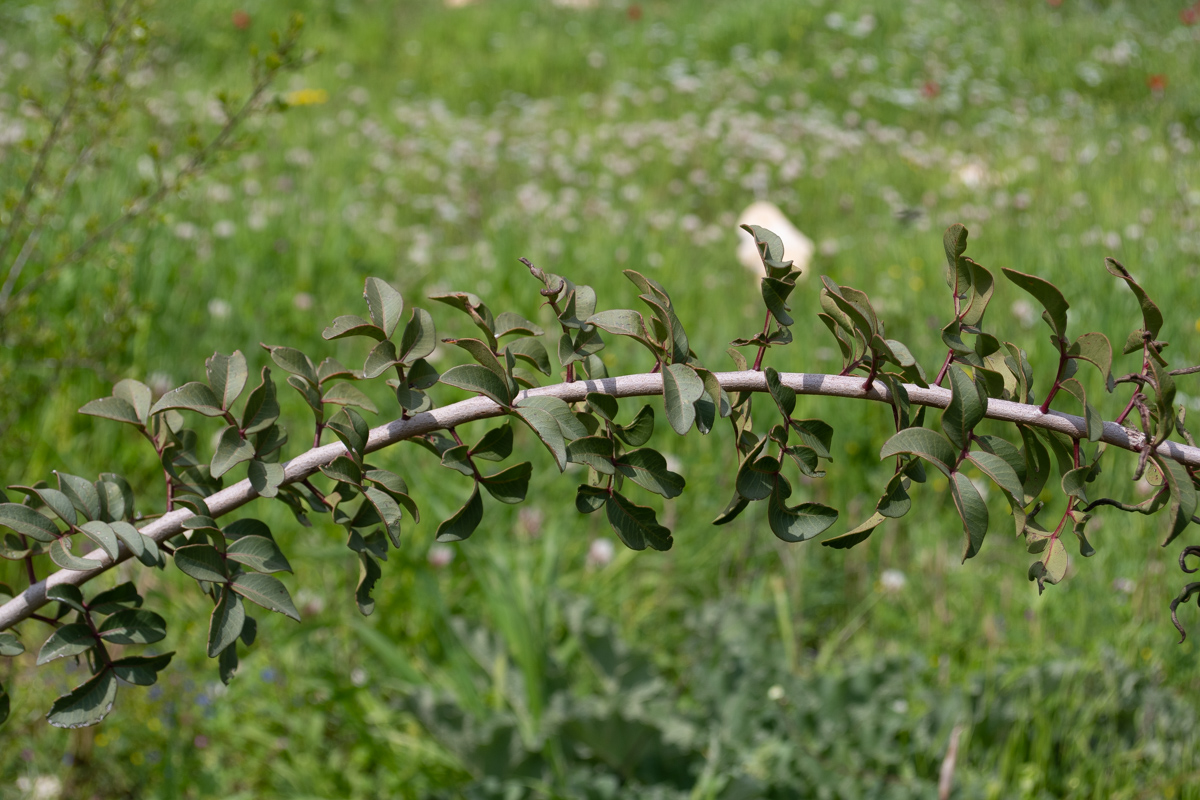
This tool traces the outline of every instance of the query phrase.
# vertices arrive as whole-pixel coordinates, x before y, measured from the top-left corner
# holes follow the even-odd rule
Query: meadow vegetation
[[[360,311],[363,277],[383,276],[408,299],[467,290],[553,330],[555,320],[518,257],[596,288],[612,307],[635,305],[621,268],[639,269],[665,285],[709,367],[760,315],[757,280],[734,260],[737,212],[756,198],[775,201],[818,245],[791,303],[798,319],[782,371],[838,372],[841,356],[816,316],[819,274],[868,291],[896,336],[932,371],[943,355],[942,229],[967,224],[975,260],[1052,279],[1071,300],[1071,323],[1121,342],[1139,317],[1136,299],[1104,270],[1104,256],[1118,257],[1161,304],[1174,364],[1200,364],[1200,89],[1196,84],[1200,28],[1178,3],[792,0],[607,3],[579,11],[542,0],[488,0],[453,10],[438,2],[268,0],[245,12],[228,2],[152,7],[149,48],[130,82],[135,109],[109,162],[83,172],[46,236],[44,261],[156,172],[152,146],[213,126],[215,89],[249,90],[247,48],[298,10],[323,58],[278,85],[287,113],[254,117],[226,159],[91,257],[54,273],[6,316],[1,370],[23,389],[4,400],[0,469],[5,485],[112,468],[140,483],[140,506],[161,507],[156,466],[117,426],[73,412],[127,376],[161,390],[203,377],[206,356],[241,348],[254,371],[270,362],[259,341],[358,363],[361,348],[320,338],[329,319]],[[1177,645],[1166,607],[1178,590],[1177,547],[1159,549],[1159,519],[1107,514],[1090,539],[1098,552],[1042,595],[1024,576],[1029,555],[1002,533],[1007,509],[997,492],[989,500],[995,527],[982,556],[959,566],[961,529],[943,481],[925,487],[926,501],[852,551],[784,544],[768,534],[765,509],[752,509],[726,528],[709,526],[730,493],[731,436],[724,427],[707,438],[656,437],[693,490],[661,508],[677,539],[670,553],[625,551],[597,516],[580,517],[569,497],[577,478],[537,468],[529,504],[490,508],[485,527],[464,545],[434,544],[434,526],[462,503],[461,489],[407,446],[381,453],[380,464],[405,475],[424,512],[385,566],[372,617],[360,617],[353,598],[358,570],[334,524],[301,529],[278,503],[255,507],[288,550],[303,624],[268,618],[228,688],[201,650],[185,647],[151,690],[126,692],[105,724],[72,732],[49,728],[41,715],[83,672],[5,660],[0,680],[19,689],[0,739],[0,796],[24,797],[931,797],[951,735],[960,737],[954,797],[1199,797],[1196,643]],[[0,191],[13,193],[26,142],[45,125],[18,90],[55,91],[55,4],[0,3]],[[886,407],[800,397],[797,412],[834,421],[834,465],[811,492],[856,520],[866,516],[891,472],[877,455],[892,426]],[[178,638],[203,638],[209,609],[180,572],[167,569],[141,586]],[[998,284],[991,317],[1042,371],[1056,359],[1027,294]],[[1100,483],[1128,500],[1133,460],[1112,459]],[[285,419],[309,419],[300,398],[280,391]],[[367,387],[385,420],[395,405],[386,387]],[[1200,409],[1200,394],[1181,377],[1181,404]],[[544,466],[547,454],[528,436],[517,445]],[[0,580],[12,583],[20,564],[1,562]],[[471,336],[464,318],[438,334]],[[1090,397],[1104,397],[1097,378],[1083,375]],[[458,364],[442,347],[430,360]]]

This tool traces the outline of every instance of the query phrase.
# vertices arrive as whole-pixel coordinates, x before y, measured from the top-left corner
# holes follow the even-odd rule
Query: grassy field
[[[165,206],[163,219],[129,230],[110,253],[67,270],[37,293],[38,312],[64,321],[22,367],[31,378],[66,369],[50,393],[25,407],[0,451],[6,484],[112,469],[130,475],[148,509],[159,503],[153,457],[115,425],[73,413],[124,376],[167,387],[202,378],[207,355],[241,348],[254,370],[270,362],[258,343],[287,344],[357,365],[363,347],[319,337],[333,316],[361,312],[362,278],[379,275],[437,318],[440,336],[471,334],[424,296],[459,289],[551,327],[521,258],[596,288],[602,308],[633,307],[637,294],[619,270],[639,268],[668,287],[704,363],[728,370],[727,343],[760,327],[757,281],[734,258],[737,213],[756,198],[776,202],[818,246],[809,277],[793,297],[798,342],[770,363],[782,371],[838,371],[836,346],[816,317],[819,274],[868,291],[889,327],[933,373],[945,353],[937,332],[951,315],[940,235],[954,221],[970,228],[969,255],[996,272],[1004,265],[1055,280],[1071,302],[1071,331],[1100,330],[1118,344],[1140,323],[1136,300],[1104,271],[1103,257],[1118,257],[1164,307],[1172,366],[1200,363],[1200,27],[1183,24],[1181,2],[682,0],[558,8],[548,0],[485,0],[461,9],[415,0],[264,1],[250,6],[248,28],[232,24],[237,3],[159,4],[157,42],[138,94],[154,111],[111,165],[82,181],[70,213],[86,217],[134,186],[148,139],[207,118],[216,87],[245,87],[245,50],[298,8],[323,58],[281,88],[313,101],[263,123],[249,146]],[[541,468],[527,505],[496,508],[468,544],[432,549],[433,531],[469,491],[415,447],[396,448],[378,460],[406,477],[424,514],[386,564],[373,617],[359,617],[352,598],[358,567],[332,523],[301,530],[284,509],[262,502],[245,512],[269,521],[290,556],[303,624],[263,618],[260,639],[227,689],[202,651],[209,601],[176,569],[142,579],[148,605],[168,618],[177,659],[156,688],[123,690],[109,719],[96,729],[60,732],[41,720],[51,701],[80,678],[63,662],[35,670],[31,655],[0,665],[14,713],[0,733],[0,797],[52,796],[53,775],[62,797],[932,797],[952,730],[961,732],[954,798],[1200,798],[1200,680],[1194,639],[1177,646],[1166,608],[1183,581],[1157,521],[1106,514],[1091,540],[1099,552],[1042,595],[1024,577],[1030,556],[1010,537],[1004,498],[992,494],[992,532],[981,556],[960,567],[961,529],[942,480],[918,488],[916,509],[850,552],[778,542],[754,508],[729,527],[709,526],[730,495],[731,435],[681,438],[661,428],[656,441],[677,460],[690,490],[664,512],[677,536],[673,551],[600,557],[612,535],[600,518],[578,516],[568,496],[580,475],[559,476],[528,436],[518,444]],[[801,398],[800,411],[835,423],[835,463],[813,494],[853,524],[867,515],[891,470],[875,457],[891,426],[887,410]],[[53,82],[53,5],[0,1],[0,132],[21,121],[18,87]],[[990,316],[1000,335],[1027,348],[1043,387],[1054,369],[1045,331],[1016,287],[998,284]],[[69,366],[79,316],[104,317],[103,297],[126,298],[101,370]],[[312,435],[300,398],[280,388],[295,455]],[[1134,458],[1109,459],[1103,483],[1128,499]],[[612,369],[648,370],[632,349],[612,343]],[[0,191],[18,179],[0,143]],[[385,387],[373,388],[382,421],[395,415]],[[1106,420],[1122,410],[1124,394],[1099,401]],[[1200,392],[1181,379],[1182,403],[1200,409]],[[19,565],[4,562],[0,579],[15,584]]]

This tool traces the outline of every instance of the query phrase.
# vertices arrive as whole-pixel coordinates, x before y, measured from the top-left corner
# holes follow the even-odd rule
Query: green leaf
[[[296,376],[312,387],[318,386],[321,380],[316,367],[305,353],[295,348],[262,344],[261,346],[269,352],[272,359],[279,367]]]
[[[620,440],[633,447],[639,447],[645,444],[652,437],[654,426],[654,410],[650,405],[644,405],[629,425],[623,426],[614,425],[614,431]]]
[[[797,543],[811,539],[821,534],[835,523],[838,517],[838,510],[818,503],[802,503],[794,507],[789,507],[786,502],[791,493],[789,484],[782,476],[778,476],[772,491],[768,505],[768,520],[772,531],[782,542]]]
[[[819,457],[833,460],[829,449],[832,443],[833,429],[828,423],[818,419],[790,419],[792,429],[799,435],[802,442],[805,446],[815,451]]]
[[[822,540],[821,544],[836,549],[848,549],[866,540],[877,527],[885,521],[887,517],[876,511],[865,521],[853,529],[842,534]]]
[[[976,555],[981,547],[988,528],[989,519],[986,505],[975,486],[966,475],[960,472],[953,472],[950,476],[950,490],[957,510],[963,523],[966,536],[963,554],[963,561]]]
[[[1057,337],[1061,339],[1066,337],[1067,313],[1069,305],[1059,289],[1051,283],[1039,277],[1019,272],[1009,268],[1003,268],[1003,272],[1010,281],[1033,296],[1046,309],[1044,317]]]
[[[360,572],[355,594],[356,603],[361,614],[368,616],[372,614],[375,607],[375,603],[371,595],[382,573],[378,564],[371,556],[364,552],[359,554],[360,564]]]
[[[784,250],[782,239],[776,234],[762,226],[742,224],[741,228],[751,234],[754,239],[760,257],[769,275],[771,269],[791,269],[792,261],[783,262]]]
[[[248,477],[254,490],[261,496],[265,498],[274,498],[278,492],[278,488],[283,482],[285,478],[285,472],[282,464],[270,463],[255,459],[251,461],[248,470]]]
[[[242,437],[241,433],[236,425],[228,425],[222,431],[210,465],[210,474],[215,478],[220,477],[238,464],[251,460],[255,456],[253,444]]]
[[[527,396],[521,399],[517,405],[521,408],[538,408],[546,411],[552,415],[566,439],[576,439],[589,435],[587,428],[579,420],[564,401],[556,397],[544,395],[537,396]]]
[[[226,555],[228,559],[248,567],[256,572],[269,573],[293,571],[288,561],[273,539],[259,536],[244,536],[229,544]]]
[[[95,543],[114,561],[119,557],[119,541],[111,526],[106,523],[95,520],[83,523],[79,529],[86,537]]]
[[[244,434],[249,435],[266,429],[273,425],[280,415],[280,410],[276,397],[275,383],[271,380],[269,368],[263,367],[261,374],[261,383],[251,394],[247,400],[242,416],[241,427]]]
[[[228,647],[232,646],[242,632],[246,621],[245,609],[241,598],[227,587],[222,587],[220,598],[210,618],[207,652],[209,658],[215,658]]]
[[[432,353],[436,345],[436,329],[431,315],[425,310],[414,307],[411,317],[404,330],[398,352],[399,359],[406,365],[410,365]]]
[[[177,409],[190,410],[211,417],[222,416],[224,412],[221,407],[221,401],[208,385],[198,382],[190,382],[180,387],[170,391],[163,395],[150,409],[150,415],[155,415],[169,409]]]
[[[617,471],[643,488],[669,499],[679,496],[685,487],[685,479],[668,468],[666,459],[654,449],[644,448],[623,454],[617,460],[615,466]]]
[[[470,450],[470,454],[474,457],[489,461],[500,462],[510,456],[513,448],[513,434],[511,424],[506,422],[499,427],[488,431]]]
[[[59,602],[81,613],[87,613],[87,609],[85,608],[81,591],[75,586],[68,584],[58,584],[58,585],[47,588],[46,593],[48,600]]]
[[[1050,538],[1044,551],[1045,554],[1041,560],[1033,563],[1030,567],[1028,574],[1029,580],[1038,582],[1039,594],[1043,591],[1045,584],[1057,584],[1065,575],[1068,563],[1068,558],[1064,543],[1060,537],[1056,536]]]
[[[530,364],[541,373],[547,375],[551,375],[551,367],[547,350],[543,343],[536,338],[526,337],[511,342],[504,349],[504,353],[510,353],[515,357]]]
[[[365,280],[364,296],[367,301],[372,322],[377,327],[383,330],[385,336],[390,338],[401,318],[404,306],[402,296],[389,284],[379,278],[369,277]]]
[[[686,364],[676,363],[667,366],[662,372],[665,410],[671,427],[680,435],[686,434],[692,425],[695,417],[694,403],[704,394],[704,383],[692,368]]]
[[[96,645],[97,641],[90,628],[86,623],[81,622],[64,625],[56,629],[41,647],[36,662],[39,666],[60,658],[78,655],[89,650]]]
[[[105,520],[110,521],[132,518],[135,510],[134,505],[134,494],[131,486],[125,478],[115,473],[99,473],[100,482],[96,484],[97,490],[106,509]]]
[[[1163,324],[1163,316],[1156,304],[1152,301],[1123,265],[1114,259],[1106,257],[1105,262],[1106,268],[1111,274],[1125,281],[1135,295],[1139,303],[1143,317],[1144,328],[1150,335],[1151,339],[1156,339]]]
[[[1025,496],[1027,503],[1037,497],[1049,479],[1052,469],[1050,454],[1032,429],[1022,425],[1018,425],[1024,446],[1023,451],[1026,467],[1026,478],[1023,483]]]
[[[528,462],[523,462],[495,474],[483,477],[481,481],[484,487],[493,498],[503,503],[512,504],[523,502],[526,497],[532,472],[532,464]]]
[[[175,550],[174,562],[181,571],[199,581],[222,583],[228,579],[228,572],[221,554],[214,546],[205,544],[184,545]]]
[[[323,339],[332,340],[352,336],[365,336],[380,341],[388,338],[384,331],[366,320],[354,315],[344,315],[336,318],[331,325],[322,332]]]
[[[571,462],[585,465],[602,474],[609,475],[615,474],[615,468],[613,464],[614,450],[614,442],[606,436],[589,436],[577,439],[569,444],[567,450],[567,459]]]
[[[617,492],[613,492],[607,499],[605,504],[608,521],[613,529],[624,544],[632,550],[643,550],[648,546],[652,549],[662,551],[670,550],[673,542],[671,532],[657,522],[653,509],[636,505]]]
[[[1013,468],[1005,459],[991,453],[977,451],[968,454],[966,458],[1019,503],[1023,504],[1024,492],[1022,484]]]
[[[598,329],[593,326],[589,326],[584,329],[577,330],[574,335],[564,331],[559,340],[558,347],[558,357],[560,364],[564,367],[577,361],[586,361],[587,358],[603,349],[605,345]]]
[[[941,417],[943,431],[953,447],[960,451],[967,449],[970,439],[970,434],[986,414],[988,398],[982,387],[973,380],[956,364],[951,364],[948,373],[950,378],[952,395],[951,400]]]
[[[483,333],[486,339],[495,340],[495,323],[491,312],[485,304],[474,294],[462,292],[454,292],[441,295],[434,295],[429,298],[452,306],[466,313]]]
[[[343,407],[336,415],[329,420],[327,427],[334,432],[346,447],[349,452],[359,460],[366,454],[366,448],[369,441],[370,428],[363,418],[351,408]]]
[[[237,399],[244,387],[248,376],[248,369],[246,359],[239,349],[229,356],[216,352],[206,360],[206,370],[209,383],[223,410],[228,410]]]
[[[90,612],[98,614],[111,614],[128,607],[141,607],[142,600],[133,581],[128,581],[111,589],[99,593],[93,597],[89,605]]]
[[[907,428],[898,432],[887,441],[881,450],[880,460],[903,453],[911,453],[927,460],[949,477],[957,461],[957,453],[946,437],[934,431],[923,428]]]
[[[590,514],[605,506],[608,498],[608,491],[603,488],[584,484],[578,487],[575,502],[576,507],[579,512],[585,514]]]
[[[643,341],[648,341],[649,337],[646,330],[645,320],[640,312],[626,309],[613,309],[597,313],[589,317],[586,322],[612,334],[631,337]]]
[[[907,491],[909,480],[908,476],[914,464],[919,467],[919,462],[914,459],[907,468],[893,475],[888,484],[876,507],[876,511],[887,518],[900,518],[907,514],[911,507],[912,503]]]
[[[110,711],[115,700],[117,685],[116,679],[111,669],[106,666],[96,675],[86,682],[55,701],[46,719],[57,728],[78,728],[93,725],[102,720]]]
[[[790,418],[795,409],[796,395],[794,390],[782,384],[778,371],[771,367],[767,367],[764,372],[769,392],[784,417]]]
[[[1060,386],[1079,401],[1083,407],[1088,441],[1098,442],[1103,433],[1103,420],[1098,411],[1087,402],[1086,391],[1082,384],[1075,377],[1061,381]]]
[[[530,336],[543,336],[545,331],[536,324],[516,313],[505,311],[495,317],[495,338],[499,339],[504,336],[515,333],[520,333]]]
[[[1170,507],[1168,513],[1168,533],[1162,544],[1165,548],[1187,527],[1196,511],[1197,503],[1197,493],[1186,467],[1170,458],[1156,454],[1150,456],[1165,478],[1170,494]]]
[[[5,657],[14,657],[22,654],[25,650],[23,643],[17,638],[15,634],[8,632],[0,632],[0,656]]]
[[[259,573],[242,573],[233,577],[230,588],[246,599],[272,611],[278,612],[296,621],[301,619],[284,584],[272,576]]]
[[[130,608],[119,611],[111,615],[99,628],[99,635],[107,641],[120,645],[139,644],[151,644],[165,638],[167,630],[166,621],[158,614],[147,610]]]
[[[141,427],[145,424],[140,420],[133,405],[123,398],[111,396],[90,401],[80,408],[78,413],[109,419]]]
[[[346,456],[339,456],[330,463],[319,467],[320,471],[327,477],[333,480],[358,486],[362,483],[362,470],[352,459]]]
[[[448,449],[442,453],[441,462],[442,466],[455,470],[468,477],[474,477],[475,470],[470,458],[467,445],[459,445]]]
[[[31,487],[12,485],[9,489],[19,491],[36,498],[35,505],[39,501],[52,511],[58,518],[64,521],[70,526],[74,526],[78,520],[76,508],[67,495],[60,491],[43,485]]]
[[[479,365],[468,364],[452,367],[440,375],[439,382],[469,391],[483,394],[502,406],[509,407],[513,398],[504,380],[491,370]]]
[[[165,654],[153,656],[132,656],[117,660],[112,663],[113,670],[117,677],[125,681],[136,685],[147,686],[156,684],[158,673],[168,666],[175,653],[173,651]]]
[[[138,420],[144,425],[148,423],[150,409],[152,401],[152,393],[149,387],[139,381],[132,379],[125,379],[120,381],[113,387],[112,396],[123,399],[135,408]]]
[[[347,368],[333,358],[325,358],[317,368],[317,372],[319,383],[323,384],[332,379],[342,377],[356,380],[359,376],[351,370]]]
[[[1111,378],[1112,346],[1108,339],[1103,333],[1091,332],[1082,335],[1071,345],[1067,352],[1068,356],[1088,361],[1096,366],[1105,380],[1107,389],[1112,392]]]
[[[783,280],[765,276],[761,281],[761,296],[766,307],[779,325],[786,327],[793,325],[795,320],[788,313],[790,308],[785,301],[794,288],[794,284],[790,284]]]
[[[80,571],[87,571],[98,568],[102,562],[73,554],[71,550],[72,546],[72,537],[65,536],[52,543],[46,551],[55,564],[65,569]]]
[[[1065,495],[1081,498],[1084,502],[1088,502],[1086,494],[1086,482],[1092,472],[1093,466],[1086,466],[1071,470],[1064,474],[1061,481],[1061,487]]]
[[[555,460],[561,472],[565,470],[567,459],[566,442],[559,424],[551,413],[541,408],[533,407],[518,407],[513,409],[513,413],[522,419],[534,432],[551,453]]]
[[[103,510],[98,491],[93,483],[77,476],[55,471],[55,475],[58,481],[60,490],[67,496],[78,511],[88,520],[96,520],[102,516]]]
[[[376,511],[395,547],[400,547],[402,513],[399,505],[395,499],[388,493],[376,488],[364,488],[363,493],[366,499]]]
[[[465,540],[471,536],[482,520],[483,512],[483,507],[477,484],[473,489],[472,493],[465,505],[449,518],[441,522],[437,528],[436,539],[440,542],[452,542]]]

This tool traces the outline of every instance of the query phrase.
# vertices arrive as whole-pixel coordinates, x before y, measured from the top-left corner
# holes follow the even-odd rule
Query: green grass
[[[622,5],[575,12],[532,0],[487,0],[469,8],[361,2],[256,5],[248,32],[231,25],[232,2],[158,7],[163,47],[144,95],[172,104],[182,122],[204,116],[187,92],[245,85],[244,50],[299,6],[323,59],[284,89],[324,88],[329,103],[295,108],[257,132],[255,145],[168,205],[165,218],[123,239],[129,255],[110,254],[67,271],[38,295],[39,311],[63,322],[37,359],[67,359],[107,305],[127,285],[133,299],[104,355],[112,377],[200,379],[207,354],[243,349],[255,370],[268,362],[260,340],[358,364],[364,348],[319,337],[334,315],[361,312],[361,279],[380,275],[437,318],[440,336],[465,335],[470,328],[422,297],[462,289],[550,326],[521,258],[596,287],[602,308],[633,307],[637,296],[619,270],[639,268],[668,287],[704,363],[729,369],[724,347],[759,327],[757,284],[733,258],[736,214],[759,195],[779,204],[820,247],[794,302],[798,343],[769,362],[781,370],[837,371],[836,348],[815,317],[818,274],[868,291],[889,327],[932,370],[945,354],[937,334],[951,307],[942,282],[941,230],[959,220],[972,231],[968,254],[995,272],[1004,265],[1056,281],[1071,302],[1071,331],[1102,330],[1117,344],[1140,322],[1134,297],[1104,272],[1103,256],[1117,256],[1164,307],[1172,365],[1200,363],[1200,188],[1196,30],[1179,24],[1177,3],[881,3],[802,0],[645,2],[636,21]],[[1195,797],[1196,645],[1177,645],[1165,609],[1183,581],[1156,522],[1110,514],[1091,538],[1099,553],[1042,596],[1024,579],[1029,557],[1009,535],[1007,511],[993,492],[991,534],[980,558],[959,566],[961,532],[943,481],[917,488],[915,511],[848,553],[776,541],[756,508],[728,528],[707,525],[729,497],[732,441],[724,428],[705,440],[659,431],[658,444],[679,459],[690,490],[667,510],[677,542],[669,554],[620,552],[604,569],[585,565],[590,541],[611,535],[600,518],[577,516],[567,495],[578,475],[559,477],[527,439],[521,447],[541,468],[525,512],[489,504],[484,526],[440,571],[426,561],[436,524],[461,504],[468,488],[407,445],[378,458],[407,478],[424,514],[386,565],[374,616],[362,621],[352,603],[357,570],[333,525],[299,529],[285,511],[261,502],[245,512],[268,520],[290,556],[302,626],[269,619],[227,692],[200,651],[208,603],[178,571],[142,578],[148,605],[168,617],[177,659],[156,690],[123,689],[111,718],[97,729],[68,733],[49,728],[40,715],[79,675],[58,664],[35,670],[28,655],[0,668],[15,707],[0,735],[1,796],[21,796],[16,777],[61,774],[71,796],[414,796],[490,796],[477,744],[485,729],[511,730],[538,772],[523,796],[584,796],[574,764],[587,763],[594,796],[621,770],[537,743],[539,732],[582,742],[569,725],[607,702],[636,705],[587,652],[589,624],[660,682],[646,696],[651,719],[698,727],[714,741],[678,740],[694,772],[661,783],[679,796],[738,797],[738,780],[816,774],[810,796],[857,796],[880,773],[897,796],[930,795],[952,725],[966,725],[958,781],[963,797]],[[152,458],[116,426],[72,412],[110,386],[81,367],[22,417],[2,452],[6,484],[113,469],[130,475],[149,509],[158,502]],[[886,410],[801,398],[799,414],[834,418],[836,454],[828,479],[804,488],[855,524],[867,515],[888,473],[875,457],[890,425]],[[31,68],[3,70],[2,96],[53,80],[52,39],[45,16],[0,3],[5,59],[18,50],[35,56]],[[1044,328],[1021,323],[1019,290],[999,284],[988,318],[1002,336],[1028,349],[1043,388],[1052,369]],[[71,213],[97,212],[131,186],[148,131],[133,130],[113,167],[84,182]],[[766,707],[768,687],[836,698],[840,680],[867,699],[814,706],[833,721],[826,730]],[[476,723],[438,729],[419,713],[422,693],[450,700]],[[295,454],[311,435],[299,397],[280,389]],[[1108,460],[1103,484],[1127,497],[1132,458]],[[613,343],[613,369],[649,369],[634,349]],[[855,729],[853,713],[896,722],[896,730]],[[880,588],[886,568],[908,576],[900,592]],[[727,705],[710,685],[737,675]],[[1155,73],[1169,79],[1160,95],[1146,87]],[[0,579],[15,583],[18,565],[0,565]],[[1100,402],[1111,420],[1125,395]],[[863,781],[847,788],[834,764]],[[720,740],[741,724],[745,741]]]

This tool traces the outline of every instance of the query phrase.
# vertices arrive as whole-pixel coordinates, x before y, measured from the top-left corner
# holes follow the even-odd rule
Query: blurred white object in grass
[[[802,275],[806,275],[814,253],[814,243],[794,225],[776,205],[767,201],[757,201],[746,208],[738,218],[739,236],[737,255],[738,261],[750,271],[762,273],[762,262],[752,236],[739,227],[744,224],[757,225],[772,231],[781,238],[784,248],[784,260],[793,260],[795,268],[801,269]]]
[[[880,581],[880,586],[883,591],[889,593],[895,593],[903,590],[907,582],[906,576],[902,571],[894,569],[887,569],[881,574]]]
[[[613,560],[615,553],[615,547],[613,541],[608,538],[603,537],[592,540],[587,554],[586,563],[589,568],[602,568],[608,565]]]
[[[440,543],[436,543],[430,546],[427,556],[429,564],[435,568],[443,568],[447,566],[454,560],[455,554],[455,550],[448,545]]]

